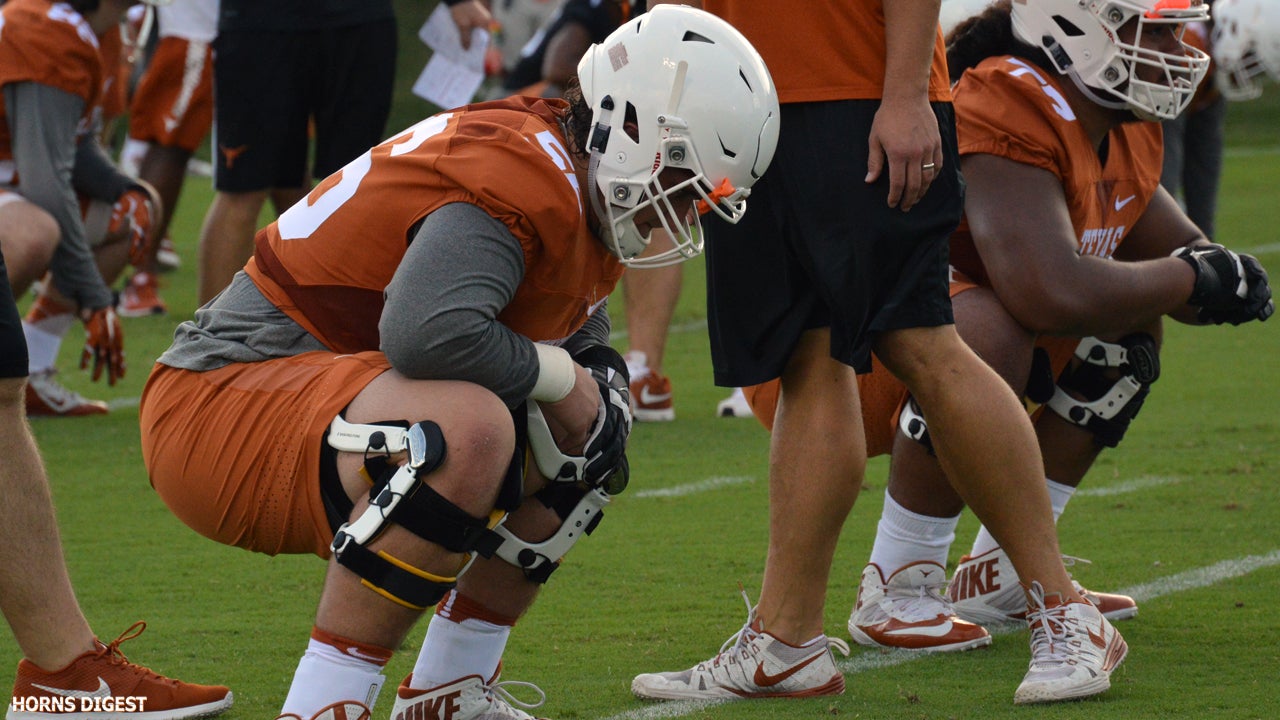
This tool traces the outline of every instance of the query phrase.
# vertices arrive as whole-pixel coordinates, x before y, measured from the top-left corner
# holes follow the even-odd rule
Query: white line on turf
[[[1123,494],[1153,487],[1182,482],[1185,478],[1173,476],[1141,476],[1134,479],[1102,487],[1087,487],[1078,491],[1075,496],[1102,497]]]
[[[662,497],[679,497],[711,490],[726,486],[755,482],[755,478],[746,476],[715,476],[700,481],[678,485],[667,488],[660,488],[636,492],[632,497],[639,498]]]
[[[1268,567],[1280,565],[1280,549],[1261,555],[1253,555],[1219,562],[1213,565],[1179,573],[1151,582],[1123,589],[1117,592],[1129,595],[1140,601],[1147,601],[1178,592],[1206,587]],[[913,661],[928,654],[921,651],[893,650],[868,650],[855,657],[842,660],[836,664],[845,675],[891,667]],[[608,717],[604,720],[658,720],[683,717],[725,701],[693,701],[687,700],[651,705]],[[992,636],[1024,630],[1025,626],[1018,622],[989,627]]]

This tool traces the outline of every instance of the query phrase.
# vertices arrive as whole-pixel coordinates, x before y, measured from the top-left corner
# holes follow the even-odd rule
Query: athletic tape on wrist
[[[533,400],[552,403],[564,399],[572,390],[576,382],[575,364],[568,352],[561,348],[535,342],[540,367],[537,380],[529,396]]]

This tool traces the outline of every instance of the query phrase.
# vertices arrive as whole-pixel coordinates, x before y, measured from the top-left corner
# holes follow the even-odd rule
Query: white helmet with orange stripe
[[[1015,35],[1023,42],[1042,49],[1059,72],[1069,76],[1084,93],[1102,106],[1127,109],[1144,120],[1171,119],[1184,111],[1208,69],[1209,55],[1181,40],[1184,23],[1208,20],[1208,7],[1199,0],[1013,0],[1012,23]],[[1176,45],[1160,35],[1161,31],[1175,33]]]
[[[589,192],[607,246],[629,267],[653,267],[672,264],[696,256],[703,248],[698,213],[683,216],[672,207],[672,195],[696,190],[700,212],[713,211],[730,222],[736,222],[746,210],[746,196],[772,160],[778,137],[779,105],[774,85],[759,54],[737,30],[712,14],[683,6],[661,5],[619,27],[602,42],[590,47],[577,67],[583,97],[592,111],[589,141]],[[653,207],[676,247],[660,254],[637,259],[650,240],[635,224],[636,214]]]

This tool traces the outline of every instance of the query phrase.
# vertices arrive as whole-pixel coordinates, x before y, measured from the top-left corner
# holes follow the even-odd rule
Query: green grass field
[[[700,262],[691,263],[667,362],[677,392],[677,422],[636,427],[631,448],[633,481],[592,538],[578,546],[513,635],[504,660],[504,677],[538,683],[550,697],[538,714],[553,718],[904,718],[1272,718],[1280,716],[1280,424],[1275,415],[1280,399],[1280,320],[1237,328],[1168,327],[1163,376],[1122,447],[1103,456],[1060,523],[1063,551],[1093,560],[1075,574],[1088,587],[1132,593],[1141,600],[1141,615],[1120,625],[1132,651],[1107,695],[1080,703],[1028,709],[1011,705],[1028,657],[1026,630],[1001,632],[990,649],[952,656],[926,657],[858,648],[843,662],[849,690],[839,698],[712,705],[647,704],[630,696],[629,681],[638,672],[682,668],[709,657],[745,619],[737,584],[758,590],[766,543],[767,437],[755,421],[714,418],[714,405],[726,392],[712,386],[704,329]],[[136,402],[152,360],[168,345],[174,325],[195,310],[195,238],[211,193],[207,179],[190,179],[172,231],[186,264],[163,280],[168,317],[126,320],[130,375],[116,388],[96,387],[72,367],[80,332],[73,329],[61,360],[68,386],[114,403],[108,417],[33,422],[53,484],[67,560],[85,613],[106,642],[138,618],[149,621],[150,631],[123,647],[131,658],[175,677],[231,685],[237,696],[228,720],[275,717],[311,627],[325,564],[313,557],[263,557],[206,541],[174,519],[149,487],[140,457]],[[1264,263],[1280,273],[1280,91],[1273,87],[1262,101],[1232,109],[1218,239],[1237,249],[1256,249]],[[842,533],[826,614],[827,632],[841,637],[880,510],[886,465],[883,458],[871,461],[865,491]],[[374,717],[387,717],[394,686],[410,670],[426,625],[422,622],[387,669],[388,684]],[[9,634],[0,632],[0,687],[10,686],[19,652]],[[951,561],[967,549],[977,523],[966,515]],[[408,101],[398,104],[396,128],[424,110]],[[415,61],[400,74],[413,76],[422,66]]]

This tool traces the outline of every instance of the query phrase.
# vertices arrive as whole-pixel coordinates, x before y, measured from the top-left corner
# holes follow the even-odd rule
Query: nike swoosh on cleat
[[[952,631],[953,627],[952,621],[946,620],[941,625],[923,626],[912,626],[883,631],[885,635],[913,635],[931,637],[944,637]]]
[[[785,680],[820,658],[822,655],[818,653],[797,664],[792,666],[781,672],[775,675],[771,675],[765,672],[763,664],[757,666],[754,676],[753,681],[758,687],[771,687]]]
[[[657,404],[671,400],[671,393],[655,394],[650,392],[648,387],[641,387],[640,398],[641,403],[646,405]]]
[[[72,690],[50,687],[34,683],[31,686],[59,696],[71,698],[108,698],[112,697],[112,692],[108,684],[99,676],[99,687],[95,690],[91,691],[81,690]]]

